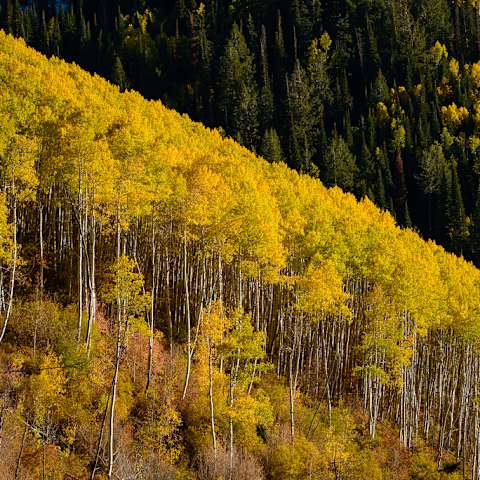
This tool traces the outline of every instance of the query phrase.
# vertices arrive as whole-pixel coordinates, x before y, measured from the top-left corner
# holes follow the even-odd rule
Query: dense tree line
[[[228,135],[272,161],[285,161],[292,167],[319,177],[326,185],[337,185],[361,198],[366,195],[379,206],[390,211],[403,226],[414,226],[427,238],[435,239],[449,250],[479,262],[480,216],[478,169],[478,55],[480,51],[480,15],[477,1],[409,0],[364,0],[357,2],[334,0],[205,1],[181,0],[158,2],[93,1],[1,0],[0,11],[1,24],[6,31],[26,39],[28,43],[46,54],[59,56],[107,77],[124,89],[134,88],[148,98],[158,99],[210,126],[221,126]]]
[[[264,478],[281,479],[480,478],[480,410],[478,401],[480,374],[480,272],[472,264],[419,237],[413,230],[399,228],[390,214],[337,188],[327,189],[319,180],[290,169],[282,162],[268,163],[217,130],[211,130],[134,92],[127,92],[58,59],[47,60],[19,41],[0,32],[0,320],[2,468],[8,478],[61,478],[66,472],[76,478]],[[325,36],[309,53],[321,57],[329,49]],[[347,142],[337,134],[333,162]],[[460,107],[445,111],[444,115],[464,115]]]

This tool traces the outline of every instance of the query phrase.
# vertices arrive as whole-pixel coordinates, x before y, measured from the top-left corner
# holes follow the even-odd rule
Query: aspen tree
[[[0,154],[2,180],[4,184],[4,195],[11,206],[12,216],[11,226],[12,230],[12,237],[11,256],[9,264],[10,275],[7,305],[3,317],[2,327],[0,333],[0,342],[3,340],[13,308],[16,277],[19,258],[18,231],[18,209],[20,204],[34,198],[37,181],[34,169],[34,163],[38,148],[38,140],[27,132],[22,134],[18,133],[26,127],[26,117],[29,113],[29,105],[17,105],[13,104],[9,113],[14,123],[7,124],[3,131],[1,145],[4,150]]]
[[[114,432],[115,406],[120,365],[123,354],[127,346],[129,330],[134,327],[134,323],[137,316],[142,314],[144,310],[150,303],[150,298],[142,293],[143,277],[139,274],[134,272],[135,263],[127,257],[123,256],[119,256],[116,261],[111,270],[111,281],[109,285],[105,287],[104,298],[107,301],[115,304],[117,311],[117,327],[116,342],[114,362],[114,373],[113,377],[110,404],[109,450],[108,471],[108,475],[110,479],[113,474],[114,460]]]
[[[260,359],[264,356],[263,347],[263,334],[260,332],[254,332],[250,316],[243,314],[240,310],[233,313],[232,324],[232,328],[222,345],[222,351],[226,364],[226,371],[229,377],[229,391],[228,395],[229,415],[229,459],[230,463],[229,474],[229,478],[233,478],[234,430],[235,402],[236,402],[237,390],[248,385],[250,375],[249,368],[251,368],[255,358]]]

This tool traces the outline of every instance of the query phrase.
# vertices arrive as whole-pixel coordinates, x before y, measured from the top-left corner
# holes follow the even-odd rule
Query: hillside
[[[401,225],[416,228],[425,239],[431,239],[480,266],[480,200],[479,196],[480,120],[480,9],[478,0],[161,0],[0,0],[0,28],[26,40],[27,44],[48,55],[58,56],[112,80],[122,89],[131,88],[212,127],[219,127],[241,144],[272,161],[284,159],[290,167],[321,179],[326,186],[337,185],[360,199],[367,195],[377,206],[390,211]]]
[[[283,162],[268,163],[232,140],[134,92],[127,92],[58,59],[47,59],[11,36],[0,32],[0,250],[1,474],[4,478],[239,479],[480,479],[480,414],[478,396],[480,373],[480,273],[473,265],[420,238],[413,230],[399,228],[390,214],[337,188],[326,189],[318,180],[291,170]]]

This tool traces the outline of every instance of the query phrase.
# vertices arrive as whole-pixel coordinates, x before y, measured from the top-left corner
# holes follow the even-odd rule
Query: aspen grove
[[[472,264],[419,237],[415,231],[398,227],[390,214],[335,187],[328,189],[318,180],[291,170],[283,162],[269,163],[232,140],[132,91],[125,91],[56,58],[48,60],[8,34],[0,33],[0,470],[2,478],[283,479],[480,478],[480,272]]]

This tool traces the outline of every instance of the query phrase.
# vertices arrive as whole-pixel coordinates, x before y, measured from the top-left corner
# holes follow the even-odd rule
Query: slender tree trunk
[[[90,480],[94,480],[97,468],[100,455],[101,446],[103,439],[106,423],[110,401],[110,398],[113,385],[112,381],[112,386],[109,393],[105,407],[104,414],[102,419],[102,423],[99,436],[97,443],[95,458],[92,468],[91,474],[90,476]]]
[[[191,339],[191,326],[190,305],[189,284],[188,280],[187,259],[187,248],[186,231],[184,231],[184,239],[183,252],[184,260],[183,264],[184,270],[185,305],[187,325],[187,363],[184,386],[182,397],[182,401],[185,399],[189,383],[190,376],[191,370],[192,352]]]
[[[116,355],[114,376],[113,378],[111,394],[110,422],[109,437],[109,455],[108,478],[112,478],[113,473],[114,457],[114,428],[115,410],[116,396],[118,381],[119,370],[122,346],[121,345],[121,318],[119,318],[119,322],[117,332]],[[118,316],[121,317],[121,314]]]
[[[215,428],[214,406],[213,393],[213,359],[212,348],[209,340],[208,339],[209,357],[209,391],[210,413],[211,426],[212,444],[214,452],[214,470],[216,469],[217,449],[216,435]],[[214,475],[215,477],[215,470]]]
[[[295,436],[295,418],[294,414],[295,394],[295,387],[293,377],[293,361],[294,353],[293,348],[290,353],[289,364],[289,398],[290,408],[289,412],[290,416],[290,430],[291,440],[293,443]]]
[[[230,442],[229,449],[229,480],[232,480],[233,471],[234,455],[233,456],[234,450],[234,441],[233,420],[231,416],[229,418],[229,444]],[[230,381],[230,407],[232,410],[234,401],[233,398],[233,380],[231,376]]]
[[[77,345],[80,346],[81,335],[83,320],[83,216],[82,214],[83,210],[82,187],[82,171],[79,165],[78,192],[78,227],[79,231],[78,236],[78,303],[78,314],[77,337]]]
[[[13,207],[13,256],[12,269],[10,283],[10,287],[9,298],[6,312],[2,329],[0,335],[0,343],[2,342],[6,332],[7,327],[11,314],[13,305],[14,297],[14,292],[16,276],[17,260],[18,253],[17,234],[17,201],[15,187],[15,181],[13,178],[12,183]]]
[[[151,383],[153,367],[153,353],[154,331],[154,312],[156,292],[156,255],[155,232],[155,217],[152,212],[152,236],[151,240],[152,260],[152,286],[149,325],[150,335],[149,337],[148,352],[147,381],[145,389],[145,393],[147,394]]]
[[[40,285],[40,298],[43,299],[44,279],[44,251],[43,228],[43,206],[40,202],[39,209],[39,232],[40,254],[40,277],[39,281]]]
[[[113,473],[114,455],[114,426],[115,412],[116,396],[120,363],[122,344],[121,346],[122,338],[122,301],[119,295],[117,297],[117,335],[115,361],[115,369],[112,383],[111,398],[109,438],[109,455],[108,478],[112,478]],[[118,215],[117,224],[117,259],[120,258],[121,246],[121,235],[120,218]]]
[[[289,358],[289,388],[290,410],[290,431],[292,444],[295,439],[295,415],[294,411],[298,378],[300,363],[300,337],[303,326],[303,321],[301,321],[300,332],[298,331],[297,320],[290,318],[294,325],[292,349]],[[295,359],[295,372],[293,367]]]
[[[45,440],[42,440],[42,480],[45,480],[46,476],[46,444]]]
[[[166,283],[165,287],[166,291],[166,304],[168,320],[169,340],[169,347],[170,355],[173,356],[173,324],[171,306],[170,277],[171,279],[170,262],[170,258],[168,248],[166,250],[166,257],[165,261],[166,269],[166,277],[165,281]]]
[[[96,307],[97,309],[96,293],[96,221],[93,212],[91,220],[92,226],[91,239],[90,280],[89,278],[90,296],[89,312],[86,338],[87,350],[87,355],[90,356],[92,337],[92,330],[96,320]]]
[[[20,450],[17,459],[15,471],[14,476],[14,480],[17,480],[19,477],[21,466],[21,460],[23,453],[24,448],[27,435],[27,433],[28,425],[25,423],[24,429],[21,442]]]

